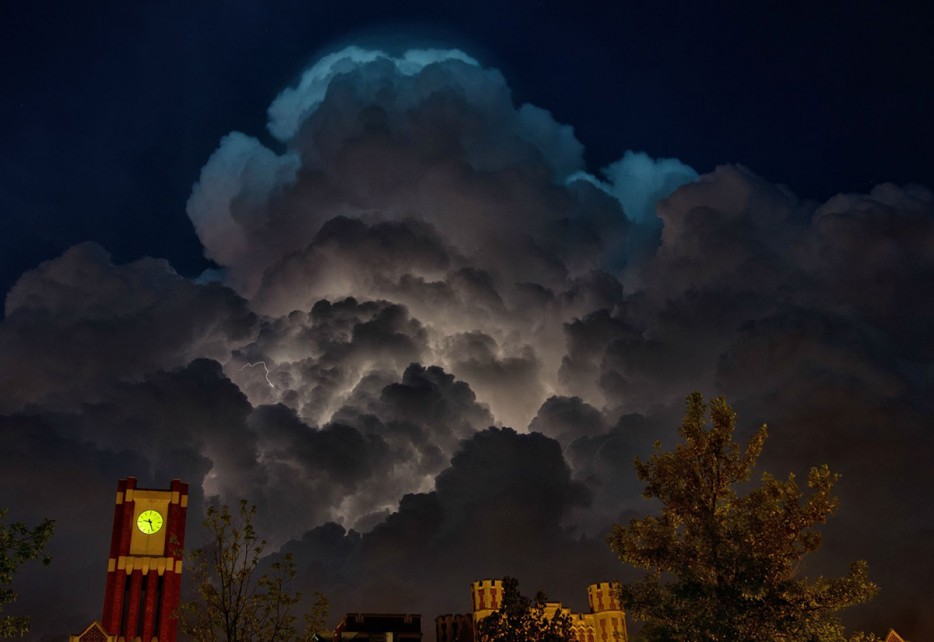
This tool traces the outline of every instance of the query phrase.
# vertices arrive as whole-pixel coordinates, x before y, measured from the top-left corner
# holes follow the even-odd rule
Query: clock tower
[[[188,484],[177,480],[172,481],[168,490],[138,488],[136,479],[131,477],[118,482],[101,626],[111,636],[131,642],[177,642],[177,610],[180,604],[182,558],[188,497]]]

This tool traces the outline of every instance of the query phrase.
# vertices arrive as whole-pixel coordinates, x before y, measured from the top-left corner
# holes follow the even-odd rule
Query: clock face
[[[159,512],[150,509],[142,512],[137,519],[137,525],[140,531],[146,534],[153,534],[159,531],[163,525],[163,517]]]

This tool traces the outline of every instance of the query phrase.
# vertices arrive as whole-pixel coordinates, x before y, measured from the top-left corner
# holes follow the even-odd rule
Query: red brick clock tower
[[[188,498],[188,484],[173,479],[168,490],[161,490],[137,488],[137,479],[130,477],[118,483],[101,626],[111,636],[129,641],[152,642],[177,642],[177,612],[180,602],[182,559]]]

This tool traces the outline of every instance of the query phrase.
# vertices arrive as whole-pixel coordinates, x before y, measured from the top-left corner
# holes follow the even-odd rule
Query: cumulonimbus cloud
[[[856,614],[856,622],[903,628],[917,640],[934,634],[934,623],[919,605],[932,601],[929,569],[913,542],[934,529],[934,516],[910,507],[932,483],[932,351],[934,259],[934,196],[925,187],[882,185],[866,195],[841,195],[814,204],[736,164],[699,174],[679,161],[630,152],[599,172],[588,169],[573,130],[536,105],[516,105],[504,76],[460,51],[420,50],[398,55],[352,47],[325,57],[271,103],[267,138],[231,132],[206,162],[187,208],[207,255],[223,269],[212,279],[188,280],[155,258],[115,266],[104,248],[85,243],[24,274],[8,295],[0,333],[0,466],[15,468],[23,490],[92,471],[82,484],[89,502],[120,476],[137,475],[145,485],[184,475],[194,484],[193,514],[207,501],[253,500],[266,538],[297,555],[306,589],[328,591],[335,609],[462,610],[470,573],[514,574],[572,604],[583,583],[623,575],[601,540],[609,524],[647,511],[630,462],[659,439],[670,443],[686,393],[726,394],[740,411],[741,433],[766,420],[772,426],[764,464],[777,475],[826,462],[844,472],[842,515],[828,526],[828,551],[814,569],[839,574],[844,560],[865,557],[884,590],[876,606]],[[74,542],[107,542],[106,505],[98,529],[62,520],[52,574],[87,598],[44,630],[83,626],[95,613],[98,572],[76,559]],[[70,514],[65,494],[34,500],[25,491],[4,501],[21,520]],[[44,591],[36,589],[23,606],[42,610]],[[27,586],[40,586],[52,576],[26,571]]]

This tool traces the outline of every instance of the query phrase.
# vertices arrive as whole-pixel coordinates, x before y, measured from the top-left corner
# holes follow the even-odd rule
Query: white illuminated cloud
[[[251,231],[262,227],[267,221],[266,203],[277,190],[293,182],[300,164],[298,157],[294,152],[278,155],[254,138],[239,132],[232,132],[222,139],[219,146],[202,169],[199,182],[195,184],[187,206],[187,211],[196,231],[204,244],[206,256],[222,265],[238,265],[259,251],[251,238]],[[234,281],[240,280],[240,274],[231,274]]]
[[[267,127],[271,134],[279,140],[285,142],[293,138],[304,118],[322,102],[332,79],[338,74],[345,73],[365,64],[381,59],[391,63],[401,75],[412,76],[431,64],[451,60],[457,60],[471,65],[479,66],[475,60],[461,51],[454,49],[419,49],[406,51],[401,57],[393,57],[382,51],[365,49],[355,46],[350,46],[340,51],[326,55],[303,74],[297,86],[285,89],[276,98],[268,109],[269,120]]]
[[[568,177],[568,183],[581,180],[591,183],[619,200],[628,219],[637,223],[651,223],[657,220],[656,207],[659,201],[669,196],[679,187],[697,180],[699,175],[694,169],[677,159],[671,158],[652,159],[647,153],[627,150],[622,158],[603,169],[604,181],[586,172],[577,172]]]

